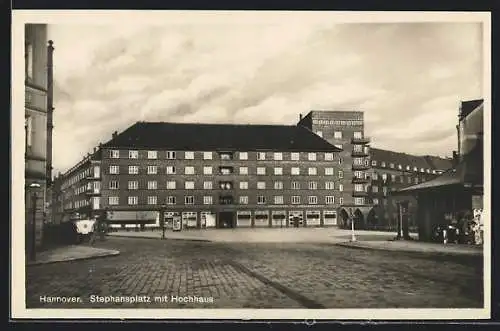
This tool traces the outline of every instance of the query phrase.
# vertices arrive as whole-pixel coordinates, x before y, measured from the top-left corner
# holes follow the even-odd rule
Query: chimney
[[[53,102],[53,53],[54,49],[52,40],[49,39],[47,49],[47,120],[46,125],[47,129],[46,148],[46,184],[48,188],[51,184],[52,180],[52,142],[53,120],[53,109],[54,111]]]
[[[114,140],[117,136],[118,135],[117,131],[114,131],[112,135],[112,137]]]
[[[299,120],[300,122],[303,118],[303,116],[300,112],[299,116]]]

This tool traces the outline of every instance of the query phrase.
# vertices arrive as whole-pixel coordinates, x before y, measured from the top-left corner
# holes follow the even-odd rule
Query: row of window
[[[232,167],[219,167],[219,174],[226,175],[233,174],[234,168]],[[128,175],[135,175],[139,174],[139,166],[131,165],[128,168]],[[147,174],[154,175],[158,174],[158,166],[149,165],[147,168]],[[184,169],[183,174],[188,175],[194,175],[196,174],[194,166],[186,166]],[[120,174],[120,167],[117,165],[111,165],[109,168],[109,174],[113,174],[117,175]],[[165,172],[169,175],[178,174],[176,166],[167,166]],[[203,175],[214,175],[213,168],[214,167],[206,166],[203,169]],[[307,175],[318,175],[318,168],[314,167],[307,167]],[[335,173],[335,168],[331,167],[324,168],[324,175],[333,176]],[[267,173],[266,167],[257,167],[255,175],[266,175]],[[301,167],[291,167],[290,172],[291,175],[301,175]],[[275,175],[284,175],[283,167],[274,167],[272,174]],[[248,167],[239,167],[239,175],[250,175]],[[338,178],[343,178],[343,171],[338,169],[337,174]]]
[[[280,161],[286,159],[286,153],[278,152],[256,152],[256,160],[263,160],[270,159]],[[307,153],[307,160],[312,161],[318,161],[318,154],[323,154],[323,160],[328,161],[334,161],[334,152],[317,153],[315,152]],[[236,154],[232,152],[218,152],[217,154],[221,160],[232,160]],[[165,151],[165,158],[171,160],[177,159],[182,152],[170,151]],[[183,159],[188,160],[195,160],[195,152],[191,151],[183,152]],[[128,150],[128,159],[139,159],[139,150]],[[119,150],[110,150],[109,158],[116,159],[122,157]],[[158,151],[147,151],[147,159],[159,159]],[[205,160],[210,160],[214,159],[214,152],[202,152],[202,158]],[[296,161],[300,161],[300,153],[296,152],[291,152],[288,160]],[[249,156],[248,152],[238,152],[238,160],[248,160]]]
[[[341,131],[334,131],[334,139],[342,139],[343,137],[343,132]],[[353,138],[358,139],[364,138],[363,137],[363,132],[357,131],[353,133]],[[321,137],[323,137],[323,131],[316,131],[316,134]],[[362,125],[361,123],[360,125]]]
[[[96,165],[97,166],[89,167],[75,174],[70,177],[65,181],[62,183],[61,188],[63,190],[77,183],[83,179],[88,177],[99,178],[100,178],[100,166]]]
[[[443,171],[433,169],[425,168],[419,168],[415,166],[411,167],[410,165],[406,165],[406,167],[402,167],[404,166],[398,163],[397,168],[398,170],[402,170],[404,169],[407,171],[411,171],[424,173],[441,174]],[[371,164],[375,167],[380,163],[376,160],[372,160]],[[381,167],[386,167],[387,165],[386,161],[381,161],[380,164]],[[396,165],[393,163],[389,163],[389,168],[396,169]]]
[[[324,190],[334,190],[336,186],[338,191],[343,191],[343,184],[340,183],[336,184],[332,181],[324,182]],[[218,187],[220,189],[233,189],[233,182],[227,181],[220,181]],[[132,190],[139,190],[139,181],[128,181],[127,189]],[[147,181],[147,190],[154,190],[158,189],[158,181]],[[177,189],[177,181],[167,181],[165,188],[168,190],[172,190]],[[111,180],[108,185],[109,189],[115,190],[119,189],[119,181]],[[195,189],[195,181],[184,181],[184,189]],[[319,188],[318,182],[314,181],[309,181],[307,188],[310,190],[315,190]],[[214,188],[213,181],[203,181],[203,189],[209,190]],[[273,181],[273,188],[279,190],[284,189],[284,183],[281,181]],[[245,181],[241,181],[239,184],[239,189],[244,190],[249,189],[249,182]],[[291,182],[290,189],[298,190],[301,189],[301,182]],[[260,181],[256,183],[256,189],[267,189],[267,183]],[[365,186],[356,184],[354,189]]]
[[[127,205],[139,205],[139,196],[127,196]],[[147,196],[145,203],[149,205],[154,205],[158,204],[158,196]],[[108,205],[120,205],[120,200],[118,196],[110,196],[108,199]],[[209,205],[214,204],[214,200],[213,196],[203,196],[202,201],[203,205]],[[195,204],[195,196],[184,196],[184,205],[191,205]],[[165,202],[168,205],[173,205],[177,204],[177,196],[167,196]],[[284,196],[274,196],[272,202],[277,205],[284,204],[285,200]],[[238,204],[244,205],[249,204],[249,196],[238,196]],[[301,196],[290,196],[290,204],[301,204]],[[318,204],[318,196],[307,196],[307,204]],[[324,203],[327,204],[335,204],[336,200],[335,196],[325,196]],[[257,196],[256,199],[257,204],[264,204],[268,203],[265,196]],[[343,198],[339,197],[336,201],[340,204],[343,204]],[[230,197],[226,197],[225,203]],[[232,198],[231,199],[230,203],[233,203]],[[224,204],[221,200],[220,202]]]
[[[396,182],[397,177],[399,177],[399,179],[400,183],[405,183],[404,176],[397,176],[393,174],[390,176],[392,182]],[[417,177],[413,178],[410,176],[408,176],[407,179],[407,183],[410,184],[414,183],[417,184],[419,183],[419,178]],[[387,181],[388,177],[389,176],[385,173],[384,173],[380,175],[381,178],[384,182]],[[373,173],[372,178],[374,180],[378,180],[379,176],[379,174],[377,173]]]

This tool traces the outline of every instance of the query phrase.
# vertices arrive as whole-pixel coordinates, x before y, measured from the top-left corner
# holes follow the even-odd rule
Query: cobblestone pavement
[[[121,238],[109,238],[105,241],[96,243],[97,247],[120,250],[120,255],[92,260],[66,262],[48,265],[32,266],[27,268],[27,308],[200,308],[438,308],[482,308],[482,268],[479,259],[467,257],[436,257],[432,259],[427,256],[346,248],[330,245],[296,244],[259,244],[219,243]],[[135,303],[107,303],[91,302],[92,295],[110,298],[135,298]],[[50,297],[78,297],[81,302],[71,303],[50,303],[42,300]],[[172,296],[179,297],[213,298],[213,302],[172,302]]]

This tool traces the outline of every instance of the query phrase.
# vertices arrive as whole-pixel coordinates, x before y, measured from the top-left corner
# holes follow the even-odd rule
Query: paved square
[[[437,257],[389,252],[354,249],[324,244],[264,243],[220,243],[112,237],[103,242],[96,242],[97,247],[120,250],[120,255],[90,260],[67,262],[27,267],[27,308],[126,308],[361,308],[482,308],[482,260],[477,257]],[[70,297],[79,302],[47,302],[54,298]]]

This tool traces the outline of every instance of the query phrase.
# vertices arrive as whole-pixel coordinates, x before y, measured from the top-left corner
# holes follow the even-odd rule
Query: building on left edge
[[[52,58],[53,50],[52,41],[48,41],[48,29],[46,24],[25,24],[25,41],[24,46],[25,68],[25,207],[26,245],[30,245],[33,241],[33,234],[37,246],[41,245],[43,224],[47,221],[46,208],[48,200],[48,190],[51,185],[52,161],[52,120],[53,106],[52,73]],[[32,225],[35,221],[35,235]]]

